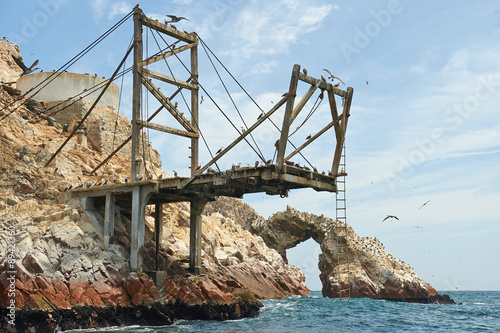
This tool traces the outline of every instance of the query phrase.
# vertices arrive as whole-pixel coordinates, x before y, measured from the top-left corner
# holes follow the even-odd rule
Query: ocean
[[[312,292],[310,297],[293,297],[282,300],[264,300],[261,313],[258,317],[232,321],[219,322],[211,321],[178,321],[173,325],[161,327],[142,327],[136,326],[95,330],[75,330],[67,332],[101,332],[146,333],[181,332],[343,332],[500,332],[500,291],[449,291],[451,292],[439,292],[447,294],[458,304],[452,305],[418,304],[391,302],[382,300],[362,299],[352,299],[347,305],[343,305],[338,299],[323,298],[320,292]]]

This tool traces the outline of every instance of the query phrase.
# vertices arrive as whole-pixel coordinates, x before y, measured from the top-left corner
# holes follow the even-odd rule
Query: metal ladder
[[[335,274],[339,288],[339,299],[344,305],[348,304],[351,298],[351,274],[349,265],[350,261],[348,249],[348,235],[346,211],[346,177],[344,175],[336,178],[337,189],[336,198],[336,211],[335,234],[335,240],[338,253],[337,254],[338,261],[335,270]],[[344,145],[342,152],[339,165],[340,173],[345,173],[345,147]]]

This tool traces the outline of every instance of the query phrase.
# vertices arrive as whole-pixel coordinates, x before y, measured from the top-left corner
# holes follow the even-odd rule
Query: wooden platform
[[[88,197],[103,197],[110,193],[114,194],[117,199],[131,198],[130,194],[137,185],[145,189],[151,194],[148,200],[150,204],[159,202],[164,203],[191,201],[194,196],[202,195],[206,197],[227,196],[241,198],[246,194],[262,192],[271,195],[287,196],[289,190],[305,188],[312,188],[318,191],[336,192],[335,177],[291,166],[284,166],[284,173],[279,173],[275,165],[255,167],[243,167],[238,169],[212,173],[207,173],[195,176],[193,180],[187,177],[177,177],[161,179],[147,180],[76,189],[70,191],[70,192]]]

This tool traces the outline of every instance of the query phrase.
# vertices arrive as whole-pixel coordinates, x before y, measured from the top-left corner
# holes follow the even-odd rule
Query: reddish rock
[[[178,295],[178,300],[187,304],[194,305],[198,305],[204,303],[205,299],[200,289],[195,282],[191,282],[182,286]]]
[[[232,294],[225,292],[224,292],[217,287],[212,281],[208,280],[203,280],[198,283],[198,285],[205,296],[206,300],[209,301],[221,301],[227,303],[231,302],[231,301],[235,300],[235,298]]]
[[[27,253],[23,260],[22,261],[23,266],[25,267],[27,271],[33,274],[36,274],[43,273],[43,269],[42,268],[38,263],[36,259],[30,254],[32,253]]]
[[[95,289],[94,287],[90,286],[85,290],[85,295],[83,296],[87,296],[90,299],[92,303],[91,304],[98,306],[103,306],[105,305],[101,298],[99,294]]]

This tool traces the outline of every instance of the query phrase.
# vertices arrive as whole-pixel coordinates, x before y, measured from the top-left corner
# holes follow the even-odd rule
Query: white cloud
[[[91,7],[95,18],[99,19],[103,18],[107,13],[107,19],[112,19],[118,15],[122,15],[126,14],[131,11],[134,5],[125,1],[120,1],[114,2],[110,0],[91,0]]]

